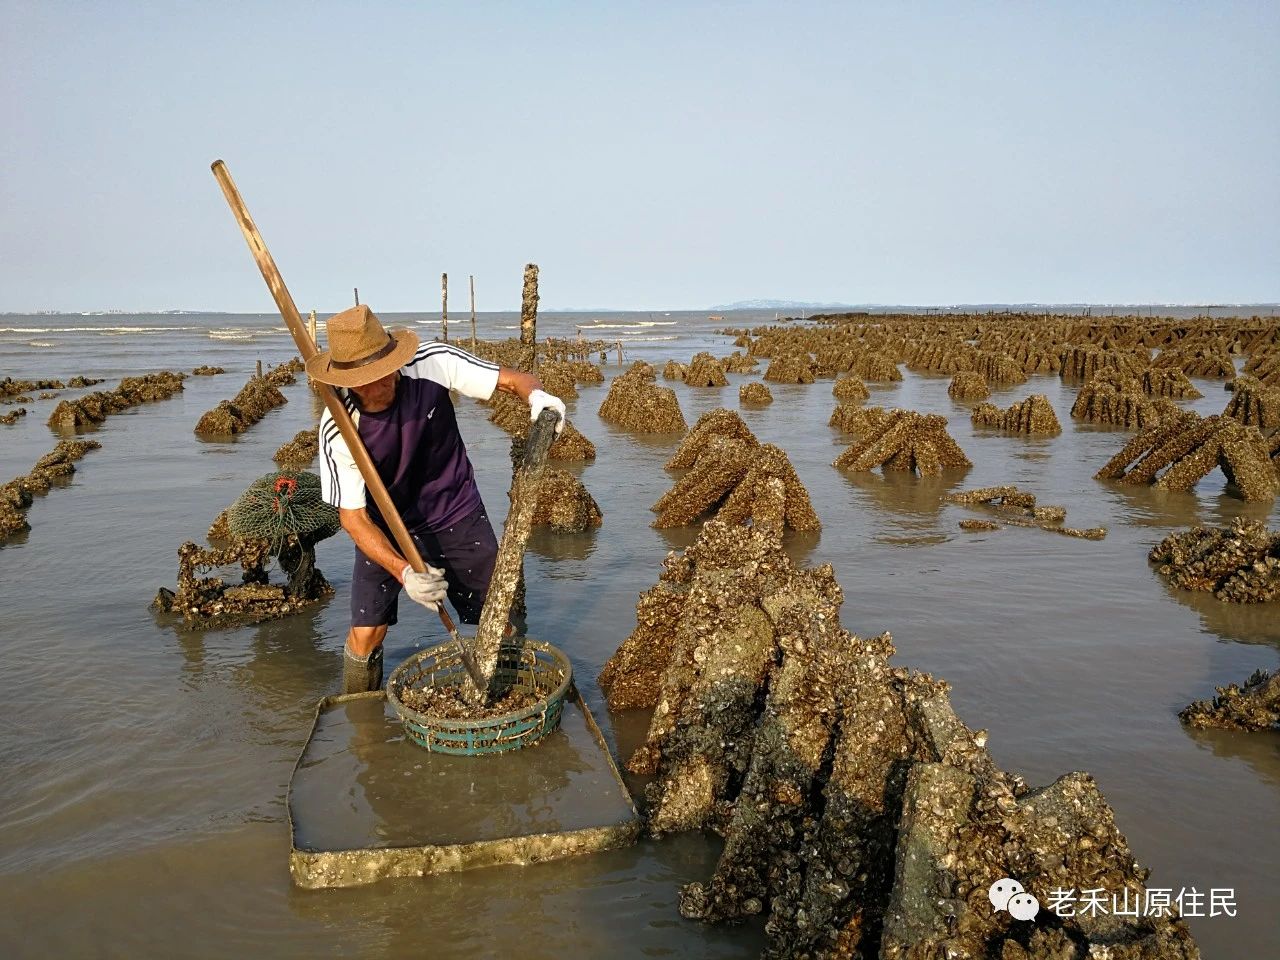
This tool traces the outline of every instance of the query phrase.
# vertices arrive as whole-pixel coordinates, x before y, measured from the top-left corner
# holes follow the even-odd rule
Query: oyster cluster
[[[1101,540],[1106,536],[1106,528],[1073,528],[1063,526],[1066,516],[1065,508],[1055,505],[1039,506],[1035,495],[1021,490],[1013,485],[1002,485],[947,494],[944,499],[949,502],[962,505],[987,508],[1000,515],[1002,522],[1011,526],[1032,527],[1080,539]],[[999,529],[999,525],[991,521],[961,520],[960,528],[970,531],[986,531]]]
[[[114,390],[93,392],[79,398],[60,402],[51,413],[48,423],[54,430],[72,430],[101,423],[111,414],[145,403],[168,399],[183,389],[184,373],[163,372],[140,376],[123,378]]]
[[[1145,484],[1168,490],[1187,491],[1216,468],[1220,468],[1239,496],[1248,502],[1272,500],[1279,485],[1268,442],[1256,427],[1243,425],[1233,418],[1221,416],[1201,417],[1193,412],[1179,412],[1162,418],[1139,432],[1095,475],[1097,479],[1111,479],[1130,484]]]
[[[1046,395],[1036,394],[1014,404],[1004,411],[990,403],[979,403],[972,412],[971,417],[974,424],[1017,433],[1051,435],[1061,433],[1061,426]]]
[[[280,446],[273,456],[273,461],[283,468],[301,470],[308,468],[318,455],[318,432],[315,427],[297,432],[293,439]]]
[[[1149,873],[1136,862],[1093,778],[1073,772],[1038,790],[999,768],[985,748],[986,732],[970,730],[954,712],[945,682],[890,662],[895,650],[889,634],[864,640],[840,627],[842,592],[829,567],[796,567],[770,532],[711,521],[687,551],[667,555],[658,584],[639,599],[636,628],[607,663],[599,682],[612,708],[653,707],[648,736],[626,765],[655,778],[647,788],[649,828],[656,835],[690,829],[711,829],[724,836],[724,847],[710,878],[684,887],[678,903],[683,916],[714,924],[763,916],[767,958],[942,957],[1199,957],[1189,931],[1177,916],[1052,915],[1045,924],[1025,924],[992,907],[987,890],[1005,876],[1045,899],[1051,890],[1098,888],[1142,898]]]
[[[660,515],[652,525],[657,528],[684,526],[711,512],[720,520],[735,524],[748,522],[772,530],[817,530],[822,528],[807,492],[783,450],[771,444],[761,445],[737,413],[723,408],[704,413],[666,464],[667,469],[691,468],[651,508]]]
[[[271,369],[261,376],[252,376],[234,398],[220,402],[218,406],[202,415],[193,432],[201,436],[228,436],[242,433],[261,420],[269,411],[288,402],[278,387],[293,384],[304,366],[295,358]]]
[[[973,465],[946,430],[946,417],[934,414],[927,415],[908,410],[894,410],[889,412],[882,423],[867,430],[862,437],[832,463],[838,468],[858,471],[869,470],[879,467],[916,472],[923,476],[940,474],[943,469],[969,468]]]
[[[1148,559],[1157,566],[1158,572],[1169,579],[1170,584],[1179,589],[1212,592],[1219,600],[1241,603],[1280,601],[1280,533],[1271,531],[1261,522],[1237,518],[1227,527],[1197,527],[1167,536],[1150,551]]]
[[[687,430],[687,425],[673,389],[655,386],[656,376],[652,366],[644,361],[636,361],[630,368],[612,381],[607,395],[599,410],[599,418],[630,430],[647,433],[672,433]]]
[[[739,401],[741,405],[764,405],[773,402],[773,396],[767,385],[760,381],[752,381],[739,386]]]
[[[0,486],[0,541],[30,529],[25,513],[32,504],[34,495],[47,493],[55,481],[71,476],[75,471],[74,462],[84,457],[87,452],[100,448],[100,443],[90,440],[64,440],[58,442],[54,449],[39,459],[28,473],[17,477]]]
[[[990,396],[990,388],[984,376],[980,373],[971,370],[956,373],[952,379],[948,388],[948,394],[952,399],[963,401],[984,400]]]
[[[1080,390],[1071,410],[1071,417],[1095,423],[1111,424],[1131,429],[1138,429],[1152,424],[1164,417],[1180,410],[1172,400],[1161,398],[1152,400],[1139,380],[1112,368],[1105,368],[1090,378]]]
[[[1234,684],[1216,688],[1216,696],[1209,700],[1195,701],[1179,712],[1179,719],[1190,727],[1202,729],[1212,727],[1243,731],[1257,731],[1280,730],[1280,670],[1269,674],[1262,670],[1256,670],[1242,686]]]

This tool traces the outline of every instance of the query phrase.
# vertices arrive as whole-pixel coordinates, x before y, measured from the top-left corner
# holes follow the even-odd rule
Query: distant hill
[[[714,311],[733,310],[786,310],[843,309],[851,309],[858,305],[843,303],[804,302],[787,300],[755,299],[717,305],[707,308]]]

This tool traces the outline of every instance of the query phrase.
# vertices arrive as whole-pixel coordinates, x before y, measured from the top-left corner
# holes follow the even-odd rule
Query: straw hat
[[[326,325],[329,349],[318,352],[306,362],[306,372],[312,379],[338,387],[362,386],[380,379],[408,363],[416,352],[419,342],[417,335],[409,329],[397,329],[388,333],[371,310],[363,304],[343,311],[329,318]]]

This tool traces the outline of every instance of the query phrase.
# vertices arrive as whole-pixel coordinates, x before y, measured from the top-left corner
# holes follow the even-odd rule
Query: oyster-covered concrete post
[[[526,264],[524,272],[520,324],[520,368],[526,372],[534,372],[536,365],[536,327],[538,296],[538,266],[534,264]]]
[[[510,497],[511,501],[475,642],[474,661],[484,682],[477,698],[489,703],[500,648],[521,577],[523,555],[537,506],[540,484],[558,416],[554,411],[544,411],[532,428],[525,443],[524,461],[514,472]]]

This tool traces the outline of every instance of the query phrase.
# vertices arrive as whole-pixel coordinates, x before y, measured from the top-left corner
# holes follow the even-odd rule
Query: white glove
[[[545,409],[551,409],[557,412],[560,418],[555,427],[556,435],[562,432],[565,423],[566,411],[564,402],[559,398],[540,389],[536,389],[530,393],[528,400],[531,412],[531,421],[536,422],[541,412]]]
[[[427,565],[424,573],[415,572],[410,565],[406,565],[402,572],[402,578],[406,594],[413,600],[433,610],[447,597],[447,582],[444,575],[444,571]]]

